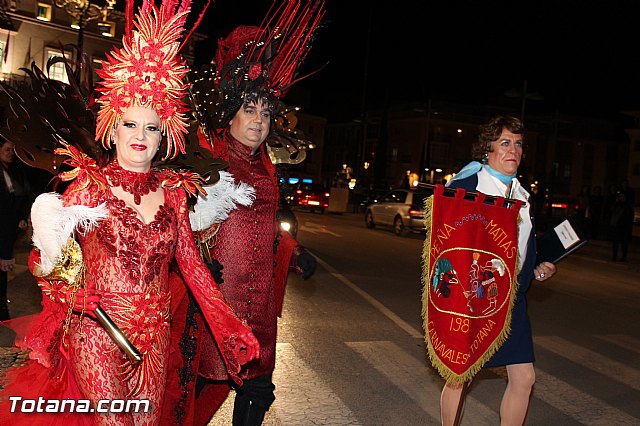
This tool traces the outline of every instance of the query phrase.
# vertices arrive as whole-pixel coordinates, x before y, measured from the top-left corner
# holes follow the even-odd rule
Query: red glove
[[[51,283],[51,289],[48,296],[53,300],[64,305],[67,310],[72,299],[73,301],[73,311],[79,313],[83,313],[93,318],[96,318],[94,311],[97,309],[101,296],[96,293],[95,286],[88,286],[88,288],[80,288],[76,291],[73,287],[61,283],[59,282]],[[75,292],[75,299],[74,296],[74,290]]]
[[[258,341],[251,331],[247,331],[246,333],[240,333],[236,339],[235,350],[239,365],[242,365],[247,363],[254,359],[258,359],[260,356],[260,347]]]
[[[91,289],[84,288],[80,288],[76,293],[73,307],[73,311],[87,315],[95,319],[95,311],[98,307],[98,304],[101,298],[102,297],[95,293],[95,288]],[[67,300],[71,301],[72,289],[67,290],[68,297]]]

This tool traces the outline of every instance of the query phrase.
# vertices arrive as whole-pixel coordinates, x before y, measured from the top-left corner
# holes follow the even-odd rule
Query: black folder
[[[569,217],[550,229],[544,234],[537,239],[537,264],[547,261],[555,264],[588,242],[583,231],[577,223],[575,217]]]

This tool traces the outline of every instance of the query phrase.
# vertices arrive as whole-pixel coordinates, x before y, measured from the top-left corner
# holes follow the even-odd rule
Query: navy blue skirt
[[[518,292],[512,313],[512,318],[510,335],[504,343],[494,355],[484,366],[488,368],[513,364],[528,363],[535,361],[533,349],[533,344],[531,326],[527,310],[527,304],[525,294]]]

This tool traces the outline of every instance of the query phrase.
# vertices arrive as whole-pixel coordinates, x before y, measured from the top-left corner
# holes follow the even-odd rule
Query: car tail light
[[[567,204],[565,203],[552,203],[552,208],[558,208],[565,209],[567,208]]]
[[[415,206],[411,206],[409,210],[409,215],[422,215],[422,213],[421,209]]]
[[[297,195],[298,194],[301,194],[302,192],[302,190],[296,190]]]
[[[324,196],[329,197],[330,195],[330,193],[325,193]]]

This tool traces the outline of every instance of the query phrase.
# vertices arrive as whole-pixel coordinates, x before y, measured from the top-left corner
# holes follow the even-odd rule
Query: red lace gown
[[[102,297],[100,305],[143,355],[143,361],[133,374],[126,374],[124,356],[100,325],[89,317],[72,316],[66,348],[61,339],[66,312],[61,305],[44,297],[43,310],[23,345],[32,350],[30,363],[9,373],[11,382],[1,395],[4,400],[10,396],[21,395],[25,398],[85,398],[90,400],[92,409],[99,400],[147,399],[150,403],[150,411],[146,413],[96,413],[84,415],[6,413],[10,408],[5,401],[0,412],[0,424],[49,424],[154,425],[159,424],[167,373],[166,369],[169,353],[170,297],[168,289],[168,271],[170,262],[175,259],[184,279],[201,307],[210,328],[223,351],[230,373],[237,379],[238,362],[234,349],[237,335],[248,331],[227,304],[197,251],[190,226],[185,192],[181,189],[163,189],[165,200],[149,224],[142,223],[134,211],[113,195],[109,188],[103,189],[94,183],[83,189],[83,183],[75,181],[63,196],[64,205],[96,206],[105,202],[110,214],[96,228],[77,238],[82,248],[86,270],[85,283],[93,282]]]

